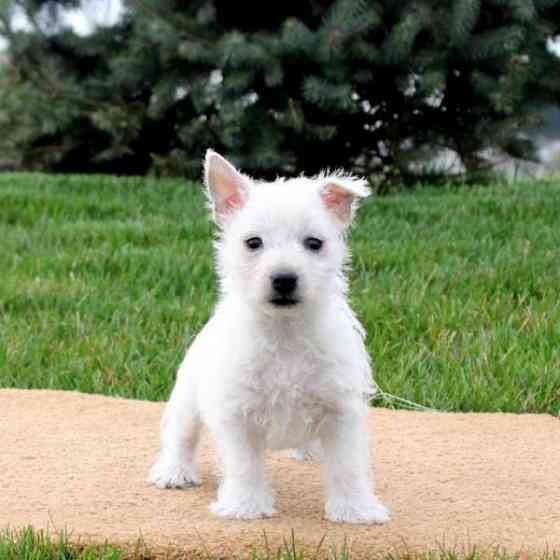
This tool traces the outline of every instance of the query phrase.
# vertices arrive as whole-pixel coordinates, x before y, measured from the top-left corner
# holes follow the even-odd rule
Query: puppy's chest
[[[326,414],[334,408],[337,398],[337,387],[332,378],[332,367],[317,349],[309,345],[301,344],[291,348],[291,352],[285,352],[282,347],[265,348],[246,369],[243,384],[246,399],[243,404],[244,413],[248,420],[257,427],[265,431],[270,447],[287,447],[296,446],[312,437],[317,431]]]

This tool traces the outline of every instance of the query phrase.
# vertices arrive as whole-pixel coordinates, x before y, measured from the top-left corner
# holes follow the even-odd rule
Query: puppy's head
[[[331,297],[334,291],[343,292],[345,288],[343,269],[348,255],[343,234],[351,222],[358,200],[370,194],[365,181],[340,173],[320,175],[312,178],[280,179],[270,183],[258,182],[239,172],[226,160],[215,152],[208,150],[205,161],[205,181],[209,204],[215,221],[221,230],[217,243],[218,268],[223,292],[242,299],[267,314],[286,315],[298,314],[304,309],[320,305],[323,299]]]

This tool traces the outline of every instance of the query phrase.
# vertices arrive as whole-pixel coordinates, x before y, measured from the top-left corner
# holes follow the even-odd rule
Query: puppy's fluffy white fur
[[[213,512],[226,518],[251,519],[274,515],[274,495],[264,475],[263,460],[264,449],[295,448],[294,458],[321,458],[326,500],[326,517],[332,521],[355,523],[381,523],[389,520],[388,512],[374,494],[368,455],[367,398],[373,391],[369,358],[364,346],[364,332],[346,300],[347,284],[344,272],[349,258],[344,237],[358,200],[369,193],[364,181],[339,173],[262,183],[241,174],[222,157],[209,149],[205,163],[205,179],[211,211],[221,231],[216,243],[216,259],[222,293],[213,315],[186,353],[162,421],[160,454],[148,479],[160,488],[193,486],[201,482],[195,458],[201,423],[205,423],[216,439],[222,473],[217,499],[210,507]],[[273,280],[279,275],[295,276],[297,285],[286,301],[278,300]],[[246,240],[258,238],[257,247],[250,248]]]

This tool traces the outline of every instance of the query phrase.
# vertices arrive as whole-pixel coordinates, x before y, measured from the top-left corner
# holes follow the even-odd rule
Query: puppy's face
[[[240,174],[225,160],[213,152],[208,152],[206,160],[206,182],[215,219],[222,230],[217,246],[219,272],[223,291],[245,301],[268,314],[287,315],[300,313],[303,309],[319,305],[322,299],[332,296],[332,292],[344,290],[343,269],[347,254],[343,233],[351,218],[355,197],[367,195],[367,190],[363,182],[344,176],[317,177],[313,179],[301,178],[270,183],[258,183]]]
[[[345,246],[342,238],[330,219],[317,191],[297,180],[293,182],[254,185],[246,203],[230,221],[219,243],[219,259],[227,290],[257,306],[283,313],[296,312],[298,307],[316,303],[336,288],[336,280],[345,258]]]

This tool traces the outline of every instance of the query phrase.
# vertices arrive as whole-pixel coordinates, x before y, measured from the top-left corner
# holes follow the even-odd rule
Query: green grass
[[[179,550],[170,548],[167,552],[153,553],[140,541],[128,549],[108,544],[100,546],[80,544],[72,541],[64,531],[55,536],[49,536],[45,532],[26,527],[19,530],[5,530],[0,533],[0,560],[154,560],[159,557],[169,560],[219,560],[207,552],[195,555],[189,555]],[[555,552],[539,554],[511,554],[497,547],[484,550],[475,549],[466,550],[443,548],[420,554],[405,550],[379,553],[372,552],[371,560],[560,560],[560,555]],[[251,554],[235,557],[239,560],[351,560],[352,555],[345,543],[336,549],[328,549],[322,545],[312,554],[305,554],[295,543],[293,531],[291,537],[287,539],[282,547],[275,550],[271,549],[266,542],[259,546],[255,546]]]
[[[26,527],[19,530],[5,530],[0,533],[0,560],[124,560],[128,558],[142,559],[141,554],[126,551],[110,545],[99,546],[87,545],[80,546],[79,544],[69,542],[66,532],[61,532],[55,537],[50,536],[42,531],[37,531],[30,527]]]
[[[351,281],[353,304],[368,331],[368,346],[375,361],[377,381],[386,392],[436,409],[462,411],[560,412],[560,181],[461,189],[428,189],[369,200],[361,211],[352,238],[354,265]],[[68,389],[155,400],[167,398],[184,349],[209,316],[216,295],[211,256],[211,235],[200,187],[179,181],[132,178],[0,174],[0,386]],[[380,399],[381,404],[392,404],[391,399]]]

